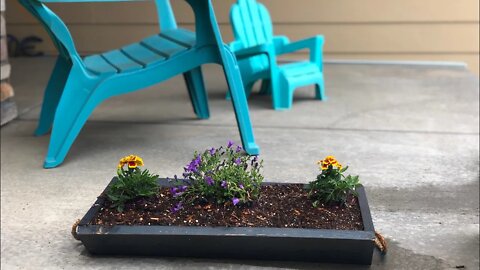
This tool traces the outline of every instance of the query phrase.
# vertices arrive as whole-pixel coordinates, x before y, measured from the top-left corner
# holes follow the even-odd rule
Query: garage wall
[[[325,51],[327,59],[411,60],[465,61],[475,73],[479,74],[479,0],[365,0],[361,1],[355,0],[262,0],[270,11],[275,27],[276,34],[287,35],[293,40],[318,34],[326,35],[326,46]],[[158,28],[155,7],[152,1],[137,2],[48,4],[51,8],[61,16],[70,27],[80,53],[87,54],[112,49],[137,40],[156,32]],[[7,18],[9,33],[21,38],[32,34],[40,36],[46,41],[38,48],[49,54],[54,54],[55,50],[48,37],[32,16],[27,13],[15,0],[7,0]],[[234,0],[213,0],[214,5],[225,41],[231,41],[232,35],[228,18],[229,9]],[[187,28],[194,28],[193,15],[185,1],[171,0],[180,25]]]

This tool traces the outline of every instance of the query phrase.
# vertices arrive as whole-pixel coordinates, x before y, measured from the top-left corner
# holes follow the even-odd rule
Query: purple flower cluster
[[[178,197],[182,195],[183,195],[183,194],[188,188],[188,186],[184,185],[185,186],[176,187],[172,187],[170,190],[171,193],[173,197]]]
[[[233,205],[236,206],[240,201],[240,199],[234,197],[232,200]]]
[[[221,183],[221,187],[225,189],[229,188],[228,187],[228,184],[224,179]]]
[[[175,213],[181,210],[182,208],[183,210],[183,207],[182,202],[177,203],[174,207],[171,208],[171,212]]]
[[[234,160],[234,163],[239,166],[240,164],[241,166],[242,160],[241,162],[241,158],[238,158]]]
[[[210,186],[212,186],[214,184],[214,180],[211,178],[213,177],[207,176],[206,175],[205,180],[206,184]]]
[[[230,140],[225,146],[208,148],[200,153],[196,152],[193,159],[184,168],[183,178],[185,186],[178,186],[171,189],[173,197],[185,202],[185,199],[200,200],[214,200],[220,203],[230,202],[235,206],[246,202],[258,196],[259,188],[257,184],[264,179],[259,173],[262,163],[257,156],[253,157],[243,154],[244,149]],[[181,203],[172,208],[173,213],[179,211],[182,207]]]
[[[183,174],[184,177],[188,177],[191,173],[195,173],[198,172],[198,169],[201,164],[201,157],[200,155],[196,155],[198,156],[190,162],[187,167],[184,168],[185,172]]]

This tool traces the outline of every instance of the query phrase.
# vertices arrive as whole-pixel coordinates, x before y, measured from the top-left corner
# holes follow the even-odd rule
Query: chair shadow
[[[271,95],[260,94],[260,83],[256,83],[249,97],[247,97],[249,107],[252,109],[268,109],[273,110],[272,98]],[[302,103],[316,101],[321,101],[316,99],[315,98],[315,89],[313,85],[309,85],[311,86],[302,87],[295,90],[293,100],[293,106],[295,106],[295,103]],[[226,100],[226,94],[228,90],[224,89],[223,90],[215,89],[209,92],[209,99],[218,101],[219,100]]]
[[[254,89],[249,97],[247,97],[247,101],[250,109],[272,109],[271,96],[269,95],[260,94],[258,89]],[[217,101],[224,100],[227,102],[231,102],[231,100],[227,100],[226,95],[227,91],[226,89],[222,91],[211,91],[209,94],[209,99]]]
[[[113,148],[118,148],[122,142],[119,138],[112,140],[111,137],[103,136],[95,136],[98,134],[132,134],[138,125],[162,125],[163,127],[156,135],[156,139],[161,141],[171,139],[167,134],[167,130],[179,123],[184,123],[200,121],[205,121],[194,116],[190,117],[181,117],[172,119],[157,121],[103,121],[99,120],[95,121],[88,121],[83,128],[75,142],[73,144],[63,163],[65,165],[79,161],[87,156],[91,156],[92,152],[97,153],[107,152]],[[139,133],[136,139],[138,141],[146,141],[143,136],[147,137],[150,135]]]

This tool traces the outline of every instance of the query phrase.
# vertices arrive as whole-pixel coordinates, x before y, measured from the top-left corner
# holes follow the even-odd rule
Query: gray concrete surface
[[[265,163],[264,174],[268,180],[306,182],[314,178],[317,172],[315,161],[329,153],[350,166],[351,174],[359,174],[367,190],[376,229],[385,235],[390,244],[390,251],[384,258],[376,253],[372,269],[447,269],[463,266],[467,269],[479,269],[479,78],[461,68],[414,66],[332,64],[326,66],[327,102],[314,101],[312,87],[296,91],[293,109],[285,112],[272,111],[269,97],[254,95],[249,101],[255,132]],[[33,137],[44,87],[53,64],[53,58],[12,59],[12,83],[15,87],[20,118],[1,128],[1,269],[307,269],[363,269],[367,267],[287,262],[212,260],[168,258],[93,257],[86,252],[81,244],[70,236],[70,225],[83,215],[114,174],[117,160],[125,154],[136,153],[143,157],[147,167],[163,176],[178,175],[194,151],[221,145],[229,139],[239,140],[231,104],[224,99],[226,85],[220,68],[212,65],[205,66],[211,111],[211,120],[196,120],[189,103],[184,84],[180,77],[140,92],[111,99],[100,106],[93,114],[73,146],[64,164],[56,169],[45,170],[41,167],[48,145],[49,136]]]

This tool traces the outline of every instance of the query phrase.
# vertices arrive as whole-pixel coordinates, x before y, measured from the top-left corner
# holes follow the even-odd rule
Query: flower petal
[[[238,198],[234,198],[233,197],[232,202],[234,206],[238,204],[240,201]]]

